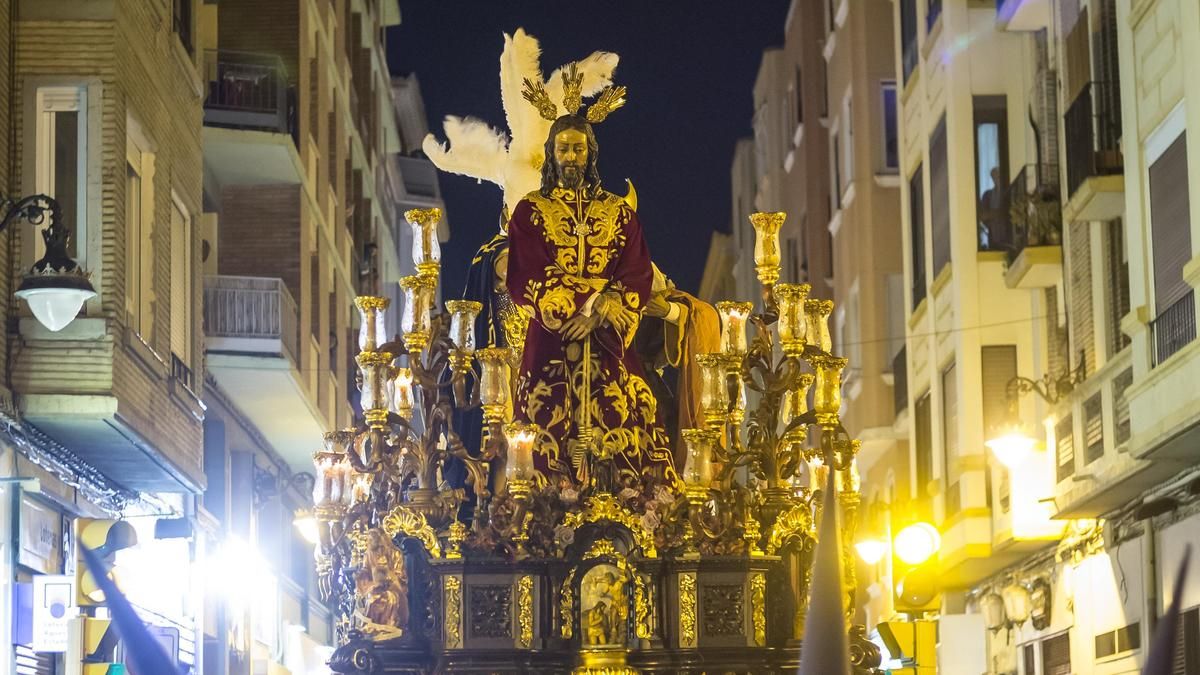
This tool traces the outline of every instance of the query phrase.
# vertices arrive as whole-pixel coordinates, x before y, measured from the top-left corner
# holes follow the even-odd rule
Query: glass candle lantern
[[[369,410],[390,409],[392,403],[389,399],[389,369],[393,357],[390,353],[382,352],[362,351],[356,358],[362,377],[362,383],[360,391],[360,407],[365,411]]]
[[[373,477],[371,474],[354,472],[351,484],[351,503],[358,504],[366,503],[370,498],[371,488],[373,481]]]
[[[778,284],[774,290],[779,312],[777,327],[782,349],[786,355],[797,357],[803,353],[807,327],[804,309],[806,300],[811,288],[809,284]]]
[[[478,349],[476,355],[480,362],[482,373],[480,380],[480,399],[484,406],[485,418],[489,421],[497,421],[502,418],[509,402],[510,391],[509,384],[509,366],[510,350],[506,348],[493,348]]]
[[[374,351],[388,339],[386,328],[386,310],[390,303],[389,298],[373,296],[360,296],[355,298],[355,303],[360,312],[359,351]]]
[[[807,327],[807,342],[825,353],[831,352],[832,343],[828,325],[828,320],[834,308],[834,303],[830,300],[823,300],[809,299],[804,302],[804,311],[806,315]]]
[[[845,358],[825,356],[813,360],[813,364],[817,371],[816,376],[816,387],[814,395],[814,408],[818,415],[823,417],[836,416],[840,410],[841,398],[841,377],[842,371],[848,362]]]
[[[411,368],[402,367],[393,369],[391,380],[391,411],[407,419],[411,416],[414,405],[413,376]]]
[[[720,354],[714,353],[696,355],[696,361],[701,370],[701,405],[706,422],[711,423],[725,419],[729,408],[729,400],[728,389],[726,385],[724,362]]]
[[[441,219],[441,210],[436,207],[426,209],[412,209],[405,212],[405,217],[412,227],[413,237],[413,260],[422,276],[436,276],[440,265],[440,244],[438,238],[438,225]]]
[[[758,278],[761,284],[769,286],[775,284],[779,278],[780,265],[781,259],[779,241],[779,232],[786,218],[786,213],[782,212],[767,213],[757,212],[749,216],[756,235],[754,253],[754,259]]]
[[[744,354],[748,349],[746,325],[753,308],[753,303],[724,301],[717,303],[716,307],[721,318],[720,351],[725,354]]]
[[[505,426],[505,433],[508,447],[505,474],[507,481],[528,481],[533,480],[535,471],[533,461],[533,453],[538,431],[537,427],[523,422],[511,422]]]
[[[411,352],[419,352],[427,346],[430,338],[430,312],[433,306],[433,298],[436,287],[436,278],[419,275],[412,275],[401,278],[400,284],[405,293],[405,305],[401,320],[406,348]]]
[[[803,373],[798,377],[799,381],[796,387],[785,392],[781,404],[779,421],[784,428],[796,418],[804,415],[809,411],[808,400],[808,392],[815,379],[814,375],[809,373]],[[784,439],[788,442],[794,444],[803,443],[807,436],[807,428],[800,426],[790,432]]]
[[[711,485],[713,477],[712,452],[716,441],[715,435],[712,431],[701,429],[683,429],[681,433],[687,451],[682,478],[687,486],[704,488]]]
[[[446,308],[451,313],[450,335],[455,347],[466,354],[472,354],[475,350],[475,321],[482,308],[482,304],[476,301],[462,300],[452,300],[446,302]]]

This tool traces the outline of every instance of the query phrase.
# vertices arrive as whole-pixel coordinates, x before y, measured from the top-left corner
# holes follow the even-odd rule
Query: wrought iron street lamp
[[[24,276],[15,295],[26,301],[37,320],[48,329],[57,333],[76,317],[84,302],[97,295],[87,274],[68,253],[70,231],[62,222],[62,211],[57,201],[46,195],[38,194],[15,200],[7,198],[0,199],[0,233],[15,221],[25,221],[41,226],[49,214],[49,225],[41,231],[46,248],[45,253]]]
[[[1020,466],[1036,447],[1038,441],[1030,435],[1020,421],[1017,414],[1017,402],[1022,395],[1032,392],[1051,405],[1055,405],[1069,395],[1086,377],[1086,354],[1081,352],[1078,366],[1055,375],[1048,373],[1038,380],[1018,375],[1009,380],[1005,387],[1009,408],[1009,418],[996,436],[988,440],[985,444],[1002,464],[1012,470]]]

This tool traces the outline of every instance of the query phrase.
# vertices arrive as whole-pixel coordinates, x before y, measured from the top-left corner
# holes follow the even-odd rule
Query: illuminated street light
[[[0,232],[19,219],[37,226],[49,220],[48,225],[41,232],[46,252],[25,274],[14,295],[26,301],[37,320],[50,331],[56,332],[67,326],[77,315],[85,302],[96,295],[87,274],[69,254],[70,230],[61,220],[62,214],[59,204],[51,197],[39,194],[16,200],[0,198],[0,207],[3,211],[0,221]]]
[[[1011,470],[1016,469],[1030,456],[1037,444],[1036,440],[1024,431],[1023,426],[1018,423],[1012,423],[1004,429],[1000,435],[984,443],[1002,464]]]
[[[855,548],[860,558],[868,565],[874,565],[878,563],[886,553],[888,546],[886,542],[880,539],[871,538],[860,541],[855,544]]]
[[[935,526],[925,522],[919,522],[908,526],[898,533],[893,542],[896,555],[907,564],[916,566],[922,564],[936,554],[940,547],[940,535]]]
[[[299,509],[294,514],[293,524],[305,540],[314,546],[319,543],[319,529],[317,520],[311,511],[306,509]]]

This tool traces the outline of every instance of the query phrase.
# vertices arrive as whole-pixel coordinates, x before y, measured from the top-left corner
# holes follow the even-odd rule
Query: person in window
[[[1006,188],[1000,183],[1000,172],[998,167],[992,167],[990,174],[992,186],[982,194],[977,205],[977,211],[979,222],[979,249],[984,250],[1006,250],[1012,247],[1011,229],[1009,220]]]

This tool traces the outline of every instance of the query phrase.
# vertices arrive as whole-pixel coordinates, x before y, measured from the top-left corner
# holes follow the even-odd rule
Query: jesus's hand
[[[596,313],[589,315],[585,315],[580,313],[567,320],[563,326],[562,333],[563,337],[568,340],[575,341],[580,340],[589,335],[599,324],[601,317]]]

